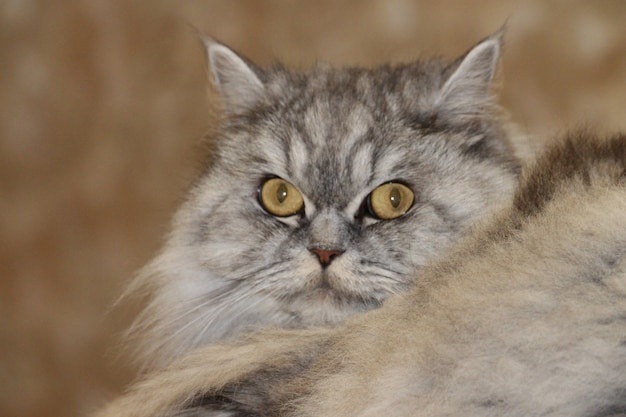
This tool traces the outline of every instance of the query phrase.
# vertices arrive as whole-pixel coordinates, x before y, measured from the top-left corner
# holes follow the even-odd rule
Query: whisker
[[[188,341],[184,345],[198,346],[208,331],[221,319],[226,311],[232,312],[238,317],[244,316],[254,309],[263,299],[267,299],[271,293],[265,285],[268,277],[282,274],[288,270],[289,260],[279,261],[245,271],[240,270],[226,277],[222,277],[227,283],[220,287],[206,293],[198,295],[189,300],[192,307],[171,315],[166,322],[157,322],[157,327],[169,330],[176,329],[160,340],[151,348],[155,351],[159,350],[181,336]],[[190,329],[200,323],[200,329],[191,333]],[[166,333],[161,331],[160,334]]]
[[[239,281],[248,279],[253,277],[263,271],[266,271],[278,265],[284,264],[290,261],[288,260],[284,260],[280,261],[276,261],[269,264],[264,265],[255,269],[247,271],[243,271],[240,269],[235,270],[230,274],[221,278],[227,280]],[[242,275],[241,274],[242,272],[246,272]]]
[[[400,275],[407,273],[405,270],[405,272],[396,270],[391,268],[387,263],[375,261],[367,260],[365,259],[360,261],[361,265],[378,268],[379,269],[395,274]]]
[[[225,290],[223,286],[208,293],[199,295],[190,300],[190,304],[192,303],[196,305],[192,308],[187,310],[181,315],[177,316],[177,320],[184,318],[205,307],[212,302],[221,301],[221,300],[231,296],[237,289],[240,285],[240,283],[231,283]],[[199,303],[196,303],[196,301],[203,301]]]
[[[206,318],[209,313],[203,313],[194,318],[187,322],[165,338],[160,341],[156,346],[158,350],[165,345],[196,323]],[[170,321],[169,324],[174,324],[180,322],[180,316],[175,319]],[[208,302],[203,304],[205,307],[208,303]]]
[[[278,270],[270,271],[273,267],[285,263],[281,262],[276,262],[264,268],[260,268],[255,270],[247,277],[248,285],[245,290],[239,291],[235,295],[233,290],[228,294],[228,298],[220,296],[219,299],[213,298],[211,302],[220,301],[219,305],[202,315],[202,320],[204,324],[194,339],[194,345],[198,344],[208,330],[227,308],[231,308],[235,305],[241,304],[241,308],[236,309],[237,317],[243,316],[261,301],[257,297],[255,300],[252,296],[263,295],[266,299],[267,295],[267,291],[261,291],[261,286],[263,279],[270,275],[280,274],[288,269],[284,268]],[[244,303],[242,302],[251,299],[255,301],[251,303]],[[239,290],[239,285],[233,289]],[[265,274],[260,274],[260,272],[265,272]],[[254,278],[252,281],[248,279]]]
[[[207,320],[196,336],[193,341],[193,345],[196,346],[200,343],[204,336],[207,331],[215,321],[220,315],[226,305],[224,304],[218,311],[214,311],[212,315],[213,317]],[[236,309],[236,317],[239,318],[243,316],[255,307],[262,301],[257,298],[251,302],[245,303]],[[244,296],[240,297],[239,301],[243,301],[250,297],[250,294],[245,294]],[[232,307],[232,303],[230,306]]]

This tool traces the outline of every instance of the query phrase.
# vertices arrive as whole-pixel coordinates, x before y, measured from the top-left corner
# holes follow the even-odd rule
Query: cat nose
[[[333,259],[340,255],[345,251],[341,250],[327,249],[316,248],[309,248],[309,251],[317,255],[322,266],[323,267],[327,267],[331,263]]]

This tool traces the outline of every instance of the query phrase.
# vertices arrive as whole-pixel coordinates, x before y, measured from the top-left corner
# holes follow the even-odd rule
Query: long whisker
[[[220,314],[226,306],[226,304],[224,304],[217,310],[212,311],[211,318],[208,318],[200,330],[194,338],[193,342],[194,346],[199,344],[208,330],[215,321],[215,320],[219,318]],[[236,316],[239,317],[244,316],[251,310],[259,304],[262,300],[258,298],[253,298],[251,297],[251,294],[247,293],[240,297],[238,301],[244,301],[251,298],[253,302],[242,303],[236,311]],[[266,294],[263,298],[267,298]],[[230,306],[232,307],[232,303]]]
[[[239,288],[243,285],[237,285],[233,287],[227,292],[221,293],[219,296],[210,298],[193,309],[195,311],[208,305],[213,304],[214,308],[209,309],[198,316],[178,330],[172,337],[174,337],[192,325],[199,322],[203,322],[202,328],[199,330],[194,338],[194,345],[198,343],[209,329],[227,308],[231,308],[235,305],[241,305],[242,308],[237,309],[237,315],[242,316],[253,308],[252,307],[260,302],[257,298],[253,303],[243,303],[243,301],[253,299],[253,296],[257,296],[264,293],[262,286],[263,279],[270,275],[280,274],[288,269],[282,268],[278,270],[274,270],[277,265],[284,265],[284,262],[275,262],[262,268],[258,268],[241,277],[240,283],[246,282],[245,289]],[[187,312],[183,315],[177,317],[176,321],[189,315],[191,313]]]

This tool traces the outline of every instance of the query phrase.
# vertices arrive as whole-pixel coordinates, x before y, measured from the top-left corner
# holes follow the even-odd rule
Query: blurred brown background
[[[197,141],[211,125],[210,108],[203,51],[192,28],[196,27],[216,37],[263,65],[276,58],[296,66],[306,66],[320,60],[339,65],[402,61],[435,53],[454,58],[509,19],[506,50],[501,67],[501,101],[515,121],[539,143],[547,136],[583,122],[607,130],[626,129],[626,0],[539,0],[535,1],[467,0],[414,1],[410,0],[319,1],[221,0],[152,1],[122,0],[1,0],[0,9],[0,413],[1,417],[79,416],[119,391],[132,372],[116,345],[119,333],[130,321],[133,308],[107,310],[127,280],[157,249],[170,215],[197,165]]]

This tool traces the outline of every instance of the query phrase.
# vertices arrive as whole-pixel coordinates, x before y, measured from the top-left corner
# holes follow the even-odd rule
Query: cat
[[[127,292],[151,295],[148,304],[129,331],[145,368],[159,368],[198,346],[230,339],[263,327],[300,328],[315,325],[333,325],[352,315],[379,307],[388,296],[405,292],[427,260],[440,255],[479,218],[511,198],[521,167],[490,91],[502,44],[501,31],[483,40],[451,64],[437,59],[373,68],[333,68],[321,65],[297,73],[278,65],[263,70],[224,45],[208,37],[205,42],[213,82],[222,99],[224,114],[215,141],[217,146],[203,175],[196,181],[174,219],[171,233],[161,252],[143,270]]]
[[[575,133],[555,143],[524,174],[511,204],[473,230],[442,258],[422,269],[409,291],[389,298],[381,308],[354,317],[334,327],[265,331],[234,343],[201,348],[166,369],[152,374],[95,416],[99,417],[190,416],[457,416],[519,416],[586,417],[626,415],[626,133],[603,139],[587,133]]]

